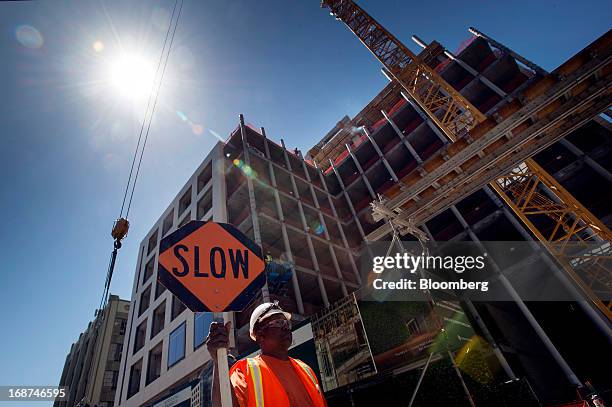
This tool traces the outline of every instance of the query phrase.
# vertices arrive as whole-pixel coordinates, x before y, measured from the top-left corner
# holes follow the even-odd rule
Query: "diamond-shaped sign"
[[[192,221],[161,240],[160,246],[158,280],[190,309],[195,312],[207,311],[211,312],[242,311],[265,284],[266,279],[264,271],[265,267],[260,247],[253,242],[234,226],[223,223]]]

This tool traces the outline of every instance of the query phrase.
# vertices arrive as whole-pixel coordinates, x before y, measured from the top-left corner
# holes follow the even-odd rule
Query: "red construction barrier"
[[[382,118],[372,125],[372,132],[374,132],[376,131],[385,124],[386,120],[384,117]]]
[[[349,154],[349,152],[347,151],[343,151],[334,161],[334,165],[336,166],[346,158]]]
[[[436,72],[440,73],[449,65],[451,61],[450,59],[446,59],[446,60],[438,64],[434,69]]]
[[[387,112],[387,113],[389,117],[391,117],[404,106],[407,102],[403,97]]]

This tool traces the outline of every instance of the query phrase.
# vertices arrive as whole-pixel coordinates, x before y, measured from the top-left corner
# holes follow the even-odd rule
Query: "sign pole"
[[[227,361],[227,348],[217,348],[217,357],[219,372],[219,387],[221,399],[221,403],[222,407],[232,407],[232,396],[231,392],[233,391],[230,384],[229,373],[229,369]],[[223,314],[223,324],[227,323],[230,319],[229,313],[225,312]]]

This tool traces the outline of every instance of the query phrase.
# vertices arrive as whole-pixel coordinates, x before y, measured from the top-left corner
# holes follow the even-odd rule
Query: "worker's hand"
[[[206,341],[207,348],[210,354],[212,359],[216,362],[217,354],[217,349],[222,348],[227,348],[229,343],[229,334],[231,326],[231,321],[229,321],[225,323],[225,325],[221,322],[211,322],[210,329]]]

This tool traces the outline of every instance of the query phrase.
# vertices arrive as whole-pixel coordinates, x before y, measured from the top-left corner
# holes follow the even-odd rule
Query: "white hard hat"
[[[291,313],[285,312],[278,304],[278,302],[267,302],[262,304],[255,308],[251,315],[250,320],[250,325],[249,329],[250,337],[254,340],[256,340],[254,329],[255,324],[271,316],[276,314],[280,314],[284,315],[287,320],[291,320]]]

